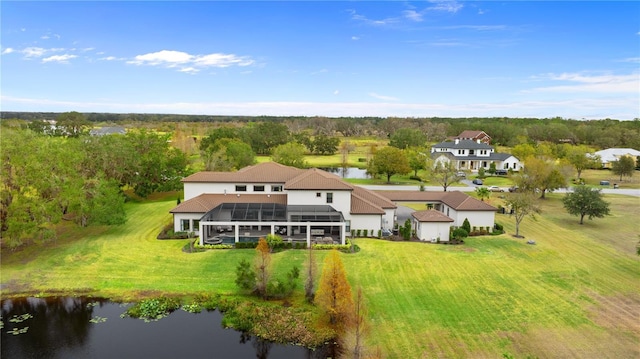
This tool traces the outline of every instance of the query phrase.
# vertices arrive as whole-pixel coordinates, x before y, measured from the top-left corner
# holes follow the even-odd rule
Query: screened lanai
[[[226,243],[253,242],[270,233],[282,236],[285,241],[304,241],[309,245],[313,243],[324,243],[328,244],[336,242],[345,244],[345,235],[348,230],[347,225],[341,212],[328,205],[286,205],[274,203],[223,203],[206,213],[200,220],[200,243]]]

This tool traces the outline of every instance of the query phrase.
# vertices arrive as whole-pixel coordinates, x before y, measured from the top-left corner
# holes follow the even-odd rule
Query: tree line
[[[2,130],[0,202],[0,228],[2,235],[2,245],[13,248],[26,243],[50,241],[56,238],[56,224],[63,220],[72,221],[81,227],[96,224],[120,224],[126,221],[124,206],[126,190],[143,198],[156,191],[181,190],[181,179],[189,173],[188,160],[184,153],[170,146],[169,136],[146,131],[133,131],[124,135],[88,136],[83,126],[77,127],[78,131],[71,131],[75,124],[63,130],[58,129],[50,134],[40,133],[26,129],[3,126]],[[79,123],[84,120],[78,116]]]
[[[491,135],[493,144],[511,147],[522,142],[524,138],[534,142],[541,142],[583,144],[600,148],[621,147],[640,148],[640,117],[630,121],[623,121],[612,119],[588,120],[565,119],[560,117],[552,118],[509,118],[505,117],[477,118],[454,118],[432,117],[417,118],[381,117],[334,117],[274,116],[230,116],[208,115],[86,113],[82,115],[91,123],[171,123],[180,122],[203,123],[224,123],[238,127],[259,123],[273,123],[285,125],[291,133],[298,133],[308,129],[312,135],[341,136],[349,137],[358,136],[375,136],[388,139],[396,131],[403,128],[412,128],[419,129],[429,142],[438,142],[467,130],[482,130]],[[21,119],[31,121],[54,120],[61,114],[45,112],[5,112],[0,113],[1,119]]]

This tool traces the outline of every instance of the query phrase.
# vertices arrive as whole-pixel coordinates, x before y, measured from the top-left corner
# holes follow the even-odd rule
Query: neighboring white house
[[[618,161],[620,157],[627,156],[631,156],[636,162],[636,158],[640,155],[640,151],[630,148],[611,148],[599,151],[598,151],[593,154],[599,156],[602,168],[611,168],[612,162]]]
[[[426,203],[426,211],[419,211],[412,214],[414,219],[413,227],[421,240],[431,241],[439,237],[441,241],[448,241],[450,227],[461,227],[467,218],[473,231],[483,229],[489,231],[494,227],[496,208],[484,202],[471,197],[464,193],[459,191],[443,192],[419,191],[379,191],[378,193],[395,202],[417,202]]]
[[[493,147],[478,140],[464,140],[456,139],[453,141],[445,141],[432,146],[431,151],[431,156],[435,163],[447,163],[451,161],[455,163],[456,169],[463,170],[477,171],[481,168],[488,170],[493,162],[495,165],[495,169],[518,171],[522,168],[520,161],[512,155],[503,153],[495,153]]]
[[[249,241],[269,233],[276,233],[292,240],[304,240],[309,244],[313,241],[325,243],[335,241],[345,244],[345,236],[353,229],[366,230],[376,234],[378,230],[393,228],[396,205],[392,201],[372,191],[344,182],[339,176],[317,169],[300,169],[271,162],[267,162],[244,168],[236,172],[199,172],[183,179],[185,200],[172,210],[174,218],[174,230],[192,232],[199,235],[200,243],[233,242]]]

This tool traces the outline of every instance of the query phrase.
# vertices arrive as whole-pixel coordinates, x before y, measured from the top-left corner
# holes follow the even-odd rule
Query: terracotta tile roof
[[[382,215],[386,213],[381,207],[376,205],[369,201],[364,198],[354,194],[352,194],[351,199],[351,203],[350,214],[371,214]]]
[[[432,209],[433,210],[425,210],[413,212],[412,216],[420,222],[454,222],[454,220],[440,212]]]
[[[353,186],[345,182],[339,177],[335,175],[319,169],[314,168],[307,170],[303,173],[291,179],[285,183],[284,189],[288,190],[352,190]]]
[[[460,191],[441,192],[429,191],[376,191],[381,195],[386,197],[395,202],[410,202],[414,201],[423,202],[431,202],[436,201],[441,202],[456,210],[479,211],[497,211],[497,208],[474,198]]]
[[[201,182],[224,183],[284,183],[297,176],[303,174],[306,170],[296,168],[283,165],[273,162],[265,162],[256,165],[245,167],[235,172],[218,172],[204,171],[193,174],[183,179],[182,182]]]
[[[352,186],[353,188],[352,197],[357,196],[366,200],[371,203],[384,209],[398,208],[391,200],[386,197],[377,193],[374,191],[370,190],[357,186]]]
[[[465,130],[456,137],[458,138],[470,138],[472,139],[477,137],[478,136],[486,137],[491,138],[490,136],[483,131],[477,130]]]
[[[202,194],[198,196],[183,202],[171,210],[170,213],[205,213],[223,203],[273,203],[287,205],[287,194],[242,194],[238,195],[234,194]]]

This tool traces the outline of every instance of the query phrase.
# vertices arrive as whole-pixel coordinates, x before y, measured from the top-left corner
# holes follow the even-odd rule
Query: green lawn
[[[632,358],[640,356],[640,259],[633,253],[638,239],[638,223],[630,219],[640,218],[640,210],[635,197],[606,196],[612,203],[612,217],[587,222],[580,226],[576,217],[568,216],[562,209],[560,195],[552,194],[543,203],[544,214],[535,221],[526,218],[521,227],[525,240],[512,238],[513,219],[505,215],[497,215],[508,233],[502,236],[469,238],[463,247],[410,242],[393,242],[371,239],[356,239],[360,253],[342,255],[352,286],[363,288],[369,310],[369,347],[378,346],[388,358],[479,357],[499,358],[506,352],[518,358],[528,357]],[[253,258],[254,250],[227,250],[188,254],[180,250],[188,241],[162,241],[154,239],[162,226],[170,221],[169,211],[176,203],[171,200],[128,205],[129,221],[124,225],[111,228],[93,227],[83,230],[66,228],[58,242],[17,252],[3,251],[0,276],[3,296],[19,293],[85,293],[125,299],[162,293],[193,294],[200,292],[236,293],[234,269],[240,258]],[[282,274],[293,264],[303,264],[306,252],[291,250],[274,255],[273,262]],[[536,240],[535,246],[525,244],[526,239]],[[326,253],[318,252],[319,263]]]

